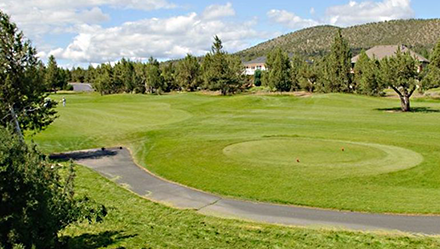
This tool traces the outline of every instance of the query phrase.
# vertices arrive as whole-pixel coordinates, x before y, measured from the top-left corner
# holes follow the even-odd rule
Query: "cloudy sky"
[[[440,0],[359,0],[355,1],[343,0],[329,0],[325,1],[311,0],[304,1],[260,0],[236,0],[224,1],[198,0],[194,1],[188,0],[0,0],[0,9],[10,15],[13,20],[38,49],[40,57],[44,60],[52,53],[64,67],[79,66],[86,66],[92,63],[112,62],[124,57],[140,61],[152,56],[162,60],[180,58],[187,54],[202,55],[210,49],[213,35],[218,35],[223,41],[227,51],[234,52],[286,33],[312,26],[328,24],[344,27],[363,23],[396,19],[421,18],[439,18]]]

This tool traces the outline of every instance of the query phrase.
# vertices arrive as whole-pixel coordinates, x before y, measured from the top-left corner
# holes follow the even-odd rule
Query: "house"
[[[254,75],[255,71],[259,69],[260,70],[264,71],[267,70],[266,65],[266,58],[264,55],[263,57],[259,57],[253,60],[246,62],[243,63],[243,64],[245,68],[245,74],[248,75]]]
[[[379,45],[381,46],[376,46],[366,51],[367,56],[372,59],[374,58],[380,60],[381,60],[387,57],[391,57],[395,55],[399,48],[400,46],[401,51],[404,53],[409,52],[411,56],[418,60],[420,62],[419,71],[419,72],[423,70],[429,63],[429,60],[419,54],[416,53],[405,46],[403,45]],[[352,58],[352,63],[353,69],[360,56],[361,55],[358,55]]]

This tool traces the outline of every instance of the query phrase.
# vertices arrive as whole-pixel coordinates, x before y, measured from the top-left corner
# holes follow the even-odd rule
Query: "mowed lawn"
[[[60,117],[47,130],[32,138],[47,152],[64,151],[109,146],[128,146],[139,163],[160,176],[192,187],[227,196],[246,199],[327,208],[374,212],[415,213],[440,213],[440,159],[440,102],[433,100],[418,100],[413,102],[416,112],[402,113],[392,111],[401,104],[398,99],[378,98],[339,94],[317,94],[307,97],[242,95],[225,97],[196,94],[174,94],[161,96],[127,95],[100,96],[95,94],[66,95],[67,106],[58,108]],[[63,95],[54,95],[59,100]]]

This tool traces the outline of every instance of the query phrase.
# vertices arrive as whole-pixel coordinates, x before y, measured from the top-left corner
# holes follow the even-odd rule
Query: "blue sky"
[[[320,1],[316,0],[300,1],[263,0],[243,1],[226,1],[144,0],[0,0],[0,10],[10,14],[12,18],[32,41],[39,51],[39,56],[45,61],[50,54],[54,54],[59,63],[66,67],[77,66],[116,61],[123,57],[135,60],[144,60],[151,55],[162,60],[180,58],[187,53],[202,55],[210,49],[213,35],[219,35],[228,51],[235,52],[283,34],[312,26],[328,24],[344,27],[364,23],[396,19],[421,18],[439,18],[440,1],[431,0],[336,0]]]

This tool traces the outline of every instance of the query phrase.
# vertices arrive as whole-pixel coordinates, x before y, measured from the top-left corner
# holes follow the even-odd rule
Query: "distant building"
[[[412,57],[416,59],[420,62],[419,73],[425,67],[429,64],[429,60],[419,54],[416,53],[405,46],[403,45],[379,45],[381,46],[376,46],[366,51],[367,56],[372,59],[374,58],[380,60],[381,60],[387,57],[393,57],[400,47],[401,51],[404,53],[409,52]],[[354,66],[357,62],[360,56],[361,55],[358,55],[352,58],[352,63],[354,69]]]
[[[94,90],[91,84],[87,83],[76,83],[72,82],[67,84],[73,86],[73,91],[78,92],[93,92]]]
[[[245,67],[245,74],[248,75],[254,75],[256,70],[260,69],[259,70],[263,71],[267,70],[266,65],[266,58],[264,55],[263,57],[259,57],[253,60],[246,62],[242,63]]]

